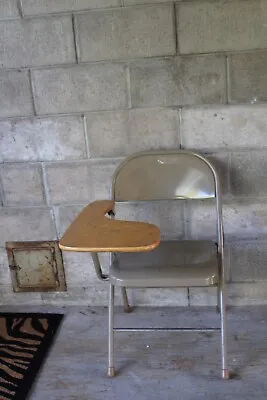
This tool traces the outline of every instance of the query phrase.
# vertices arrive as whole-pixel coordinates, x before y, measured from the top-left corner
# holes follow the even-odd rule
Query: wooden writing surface
[[[63,236],[60,240],[59,245],[62,250],[84,252],[139,252],[152,250],[160,244],[160,233],[159,228],[154,225],[148,223],[140,222],[124,221],[111,219],[105,215],[113,210],[114,202],[109,200],[101,200],[92,203],[85,207],[69,227]]]

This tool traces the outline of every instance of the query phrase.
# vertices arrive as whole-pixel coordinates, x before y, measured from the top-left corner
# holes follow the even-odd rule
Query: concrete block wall
[[[107,304],[107,286],[96,279],[89,256],[85,254],[64,254],[68,292],[13,294],[4,246],[6,240],[48,240],[58,238],[85,204],[95,199],[106,198],[109,194],[111,178],[115,168],[127,155],[139,150],[187,148],[203,152],[215,162],[221,174],[223,186],[229,304],[265,304],[267,300],[267,160],[267,34],[267,2],[260,0],[192,0],[188,1],[140,0],[7,0],[0,3],[0,163],[0,304]],[[160,225],[166,238],[214,237],[212,205],[199,202],[193,209],[193,204],[149,204],[143,211],[134,205],[120,208],[121,216],[150,220]],[[130,297],[137,305],[174,305],[215,304],[215,290],[202,288],[159,291],[134,291]],[[103,265],[108,268],[108,256],[102,255]]]

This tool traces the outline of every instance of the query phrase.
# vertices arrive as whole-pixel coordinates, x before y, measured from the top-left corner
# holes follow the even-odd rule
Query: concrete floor
[[[118,376],[114,378],[106,378],[107,344],[107,308],[78,308],[54,309],[42,307],[43,311],[64,311],[66,315],[58,336],[33,389],[29,400],[106,400],[198,400],[267,399],[267,307],[241,308],[230,309],[228,314],[229,326],[229,362],[234,378],[229,381],[221,381],[220,376],[220,351],[218,333],[207,334],[203,333],[117,333],[116,340],[116,364]],[[123,314],[121,309],[117,310],[117,325],[142,325],[150,326],[154,323],[160,326],[168,325],[173,327],[179,325],[204,327],[206,322],[211,326],[218,326],[218,316],[213,309],[203,308],[199,311],[194,308],[174,308],[140,309],[131,314]],[[40,308],[31,307],[27,311],[40,311]],[[3,312],[13,308],[2,307]]]

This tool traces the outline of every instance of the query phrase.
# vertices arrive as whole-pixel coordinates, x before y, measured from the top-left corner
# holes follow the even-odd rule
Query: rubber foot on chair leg
[[[218,306],[216,306],[216,311],[219,315],[220,313],[220,307]]]
[[[124,312],[127,313],[131,313],[132,311],[131,307],[129,305],[128,307],[124,307]]]
[[[225,381],[226,380],[230,379],[230,373],[227,369],[223,369],[225,370],[222,370],[222,377]]]
[[[108,377],[114,377],[116,373],[115,372],[115,368],[113,367],[108,367]]]

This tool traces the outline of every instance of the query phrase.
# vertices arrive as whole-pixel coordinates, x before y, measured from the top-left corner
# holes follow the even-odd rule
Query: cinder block
[[[108,284],[103,282],[97,285],[89,286],[86,281],[82,287],[81,286],[70,288],[65,292],[58,292],[42,293],[41,296],[43,304],[47,304],[57,306],[62,306],[66,305],[71,306],[71,305],[82,306],[107,306],[108,302]]]
[[[155,109],[134,109],[127,111],[105,112],[87,114],[87,131],[91,157],[115,157],[127,155],[137,151],[157,149],[179,148],[178,131],[178,111],[173,109],[166,109],[159,108]]]
[[[46,169],[47,179],[50,197],[52,204],[67,204],[75,203],[82,204],[101,199],[109,199],[111,194],[112,176],[120,161],[109,161],[105,162],[79,163],[60,163],[46,164]]]
[[[41,205],[45,204],[45,196],[43,186],[42,170],[40,164],[23,164],[2,164],[1,169],[1,177],[4,196],[4,205],[8,206],[23,205]]]
[[[232,281],[236,282],[257,281],[261,281],[267,278],[266,262],[267,260],[266,244],[266,240],[258,239],[260,240],[253,240],[233,241],[230,248],[231,252],[230,254],[231,260],[231,277]]]
[[[224,196],[229,194],[229,157],[228,153],[222,152],[218,153],[212,153],[206,154],[206,158],[211,161],[215,168],[219,176],[221,186],[222,190],[222,195]]]
[[[124,0],[124,4],[125,6],[132,5],[151,4],[149,3],[159,3],[170,2],[173,0]]]
[[[57,16],[59,17],[3,21],[0,24],[0,48],[4,49],[1,61],[1,66],[5,68],[18,68],[32,66],[37,66],[70,63],[76,61],[75,54],[72,21],[70,16]]]
[[[90,12],[76,15],[76,22],[78,34],[79,52],[79,61],[96,61],[140,57],[148,57],[164,55],[174,55],[176,51],[174,26],[173,7],[171,4],[163,5],[132,8],[123,8],[114,10]]]
[[[229,69],[230,91],[230,101],[233,103],[243,102],[244,103],[250,103],[254,104],[258,102],[267,102],[267,73],[266,69],[267,61],[267,54],[266,50],[261,52],[234,54],[229,56]]]
[[[23,7],[24,15],[31,16],[41,14],[45,14],[63,12],[67,12],[83,10],[88,9],[99,8],[103,8],[115,6],[120,6],[120,0],[70,0],[66,1],[58,0],[49,0],[49,2],[46,0],[23,0]]]
[[[66,278],[67,286],[69,288],[76,287],[80,286],[81,287],[85,285],[90,286],[95,284],[98,285],[104,283],[97,278],[91,256],[89,253],[83,253],[63,251],[64,266]],[[108,273],[109,267],[109,253],[99,253],[99,257],[101,264],[102,269],[104,273]]]
[[[5,1],[1,1],[0,4],[0,20],[2,19],[15,18],[19,18],[19,12],[17,4],[17,0],[9,0]]]
[[[57,228],[58,236],[61,237],[69,226],[73,221],[86,204],[82,204],[84,205],[63,206],[58,207],[54,207],[54,211],[56,219]]]
[[[11,285],[2,285],[4,286],[0,286],[0,305],[9,306],[15,305],[18,306],[25,306],[40,305],[42,304],[41,295],[41,294],[36,292],[34,293],[24,293],[22,292],[18,293],[14,293]]]
[[[92,183],[90,177],[87,163],[76,163],[59,163],[47,164],[45,165],[48,187],[50,198],[52,204],[72,203],[74,202],[81,203],[88,202],[92,199],[91,188]]]
[[[190,306],[216,306],[217,304],[217,288],[215,287],[211,287],[201,288],[191,287],[193,288],[189,288],[189,302]]]
[[[133,107],[155,106],[190,105],[194,104],[217,103],[224,103],[226,98],[225,87],[226,89],[225,76],[225,57],[221,56],[205,55],[206,56],[178,57],[166,59],[147,60],[137,61],[130,63],[131,94]]]
[[[181,128],[180,129],[182,145],[186,148],[203,149],[217,149],[221,148],[232,149],[263,148],[267,146],[266,136],[267,124],[267,106],[254,105],[252,106],[234,106],[214,107],[192,108],[182,110]]]
[[[116,206],[116,218],[136,221],[149,222],[154,224],[160,228],[161,234],[161,238],[164,240],[184,239],[183,206],[183,201],[156,201],[137,204],[139,203],[118,203]]]
[[[207,0],[203,1],[181,2],[177,8],[178,31],[179,49],[182,54],[195,53],[203,53],[221,51],[237,51],[242,50],[266,48],[267,44],[266,29],[265,25],[267,22],[267,4],[261,0],[247,1],[236,0],[224,2],[219,2]]]
[[[27,241],[52,240],[56,239],[56,233],[53,225],[51,209],[43,208],[36,207],[34,208],[0,208],[0,245],[3,247],[6,241]]]
[[[267,288],[266,281],[260,281],[262,282],[248,283],[233,283],[228,285],[228,295],[227,304],[235,306],[242,306],[263,305],[267,305]]]
[[[0,280],[1,284],[0,287],[5,285],[10,287],[10,289],[12,284],[11,281],[11,275],[9,267],[9,261],[8,263],[7,253],[5,248],[1,248],[0,251]]]
[[[86,158],[86,148],[84,134],[84,130],[82,118],[78,116],[64,117],[55,117],[23,119],[0,121],[0,151],[3,161],[44,161],[80,159]]]
[[[230,202],[225,203],[223,209],[225,233],[228,239],[259,238],[267,234],[267,206],[265,201],[255,200],[251,199],[251,201],[239,200],[234,203]]]
[[[174,58],[168,58],[166,59],[155,59],[136,61],[130,62],[131,99],[133,107],[160,106],[169,106],[178,104],[179,94],[178,84],[179,78],[177,67]]]
[[[267,271],[266,267],[267,261],[267,245],[265,240],[259,240],[253,241],[248,240],[244,241],[237,241],[230,244],[231,280],[235,282],[255,281],[259,281],[267,279]]]
[[[267,229],[266,225],[267,219],[267,207],[265,203],[257,200],[233,202],[229,200],[223,204],[223,216],[225,235],[228,240],[246,238],[257,238],[267,234]],[[216,225],[216,217],[215,206],[213,206],[213,201],[192,201],[186,204],[186,226],[188,231],[187,234],[190,239],[211,239],[213,240],[217,238]]]
[[[95,110],[107,110],[127,107],[126,82],[126,73],[124,64],[117,64],[97,64],[71,67],[35,70],[33,72],[33,83],[35,90],[36,109],[39,114],[50,114],[70,112],[79,112]]]
[[[185,203],[185,220],[187,235],[188,239],[199,240],[216,240],[217,236],[216,223],[216,215],[215,200],[205,200],[201,201],[195,200],[193,201],[189,201]]]
[[[33,107],[32,96],[30,86],[29,75],[28,71],[18,71],[14,70],[12,71],[0,71],[0,117],[27,116],[33,114]]]
[[[125,147],[128,147],[127,138],[128,116],[129,112],[125,111],[115,111],[113,112],[99,112],[87,114],[86,119],[86,126],[91,158],[92,157],[104,157],[121,156],[126,153]]]
[[[92,286],[88,286],[86,282],[83,287],[70,287],[67,292],[49,293],[42,293],[41,296],[44,304],[59,305],[73,305],[107,306],[108,302],[108,283],[101,282]],[[187,290],[182,288],[178,289],[164,289],[160,290],[156,289],[140,289],[128,290],[129,302],[135,306],[188,306]],[[120,305],[123,303],[119,289],[115,293],[115,304]]]
[[[90,163],[61,163],[47,164],[46,166],[48,185],[52,203],[55,204],[74,203],[83,204],[87,204],[92,201],[102,199],[109,199],[111,195],[112,178],[115,170],[122,160],[110,161],[94,161]]]
[[[226,103],[226,76],[225,72],[226,68],[226,60],[224,56],[218,55],[204,55],[202,56],[194,56],[178,57],[176,61],[178,69],[179,83],[179,95],[178,104],[181,105],[204,104]]]
[[[91,184],[90,188],[92,197],[92,200],[103,199],[107,199],[111,198],[111,194],[112,180],[115,170],[118,166],[122,160],[95,162],[91,163],[90,168]]]
[[[171,289],[167,288],[161,289],[153,289],[135,289],[130,292],[130,303],[139,306],[162,306],[160,307],[169,306],[175,306],[173,307],[182,306],[188,306],[188,297],[186,288],[179,288]]]
[[[253,197],[267,196],[267,152],[258,150],[249,152],[231,153],[231,159],[230,182],[231,193],[236,196]]]

